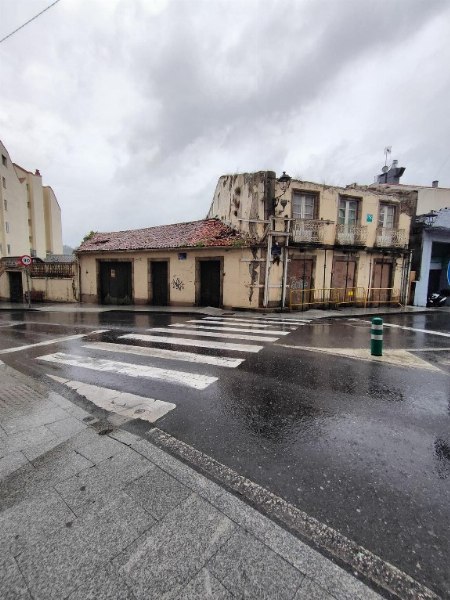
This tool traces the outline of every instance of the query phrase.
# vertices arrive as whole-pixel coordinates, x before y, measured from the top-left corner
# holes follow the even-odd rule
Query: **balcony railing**
[[[304,219],[294,219],[292,226],[292,242],[313,243],[324,243],[324,227],[327,222],[322,220]]]
[[[367,226],[354,225],[344,224],[337,224],[336,227],[336,244],[341,245],[349,245],[362,246],[366,245],[367,235]]]
[[[408,243],[408,237],[404,229],[378,228],[376,234],[376,241],[375,245],[378,247],[390,247],[403,248],[407,247]]]
[[[30,274],[32,278],[72,278],[74,275],[74,263],[32,263],[30,270]]]

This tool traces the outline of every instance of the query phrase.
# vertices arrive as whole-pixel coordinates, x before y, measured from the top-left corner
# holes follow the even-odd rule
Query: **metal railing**
[[[336,224],[336,244],[341,245],[354,245],[358,246],[365,245],[367,240],[367,226],[354,225],[342,224]]]
[[[290,289],[289,296],[289,308],[293,309],[306,310],[313,307],[322,308],[337,308],[343,305],[350,305],[364,307],[370,304],[396,304],[400,305],[400,295],[399,291],[392,288],[371,288],[367,289],[362,287],[349,287],[345,288],[320,288]]]
[[[310,219],[295,219],[292,224],[292,228],[291,233],[292,241],[297,243],[301,242],[320,243],[324,243],[324,227],[327,223],[327,221]]]
[[[408,237],[404,229],[382,228],[377,228],[375,245],[378,247],[387,247],[406,248],[408,244]]]
[[[45,277],[48,278],[72,278],[74,275],[74,263],[32,263],[30,270],[30,276],[33,278]]]
[[[400,305],[400,291],[393,288],[368,288],[366,295],[366,305],[371,304],[377,304],[381,305],[390,304],[395,304]]]

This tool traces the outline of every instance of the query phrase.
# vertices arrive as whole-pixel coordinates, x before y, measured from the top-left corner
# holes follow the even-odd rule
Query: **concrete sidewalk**
[[[99,305],[72,303],[35,304],[29,309],[27,304],[0,302],[0,309],[5,311],[18,310],[65,313],[103,313],[113,311],[140,313],[156,313],[204,315],[214,316],[229,315],[238,316],[246,318],[257,318],[267,317],[278,320],[299,319],[324,319],[344,317],[357,317],[371,315],[408,314],[442,311],[450,312],[450,307],[432,308],[408,306],[404,307],[385,307],[375,308],[343,307],[328,310],[312,309],[305,311],[291,311],[287,309],[282,311],[248,311],[239,309],[233,310],[228,310],[212,307],[179,307],[163,306],[159,307],[147,305],[128,305],[124,306],[108,305]]]
[[[50,600],[67,598],[71,600],[207,599],[258,598],[295,600],[308,599],[345,599],[374,600],[381,597],[357,579],[227,491],[149,441],[117,427],[106,413],[98,418],[39,383],[2,364],[0,368],[0,545],[0,587],[2,600],[31,599]]]

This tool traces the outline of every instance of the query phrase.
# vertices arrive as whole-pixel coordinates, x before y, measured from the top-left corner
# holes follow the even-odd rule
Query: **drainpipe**
[[[76,257],[78,258],[78,281],[79,287],[78,291],[79,297],[79,302],[81,305],[82,300],[81,277],[81,262],[80,257]]]
[[[290,235],[286,235],[285,238],[284,259],[283,270],[282,289],[282,293],[281,310],[285,307],[287,279],[288,256],[289,236]],[[290,228],[291,222],[289,219],[287,222],[287,233],[290,234]],[[285,229],[286,232],[286,226]]]
[[[264,290],[263,307],[268,307],[269,291],[269,281],[270,265],[271,255],[272,239],[272,235],[270,232],[274,229],[273,222],[273,217],[268,218],[270,219],[267,246],[266,262],[265,279]]]

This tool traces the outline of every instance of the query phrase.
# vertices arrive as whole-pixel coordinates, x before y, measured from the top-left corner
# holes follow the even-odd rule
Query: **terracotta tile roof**
[[[207,219],[198,221],[152,227],[148,228],[107,233],[97,233],[91,238],[80,245],[76,252],[95,252],[160,249],[200,247],[219,247],[246,246],[250,244],[250,240],[218,219]]]

